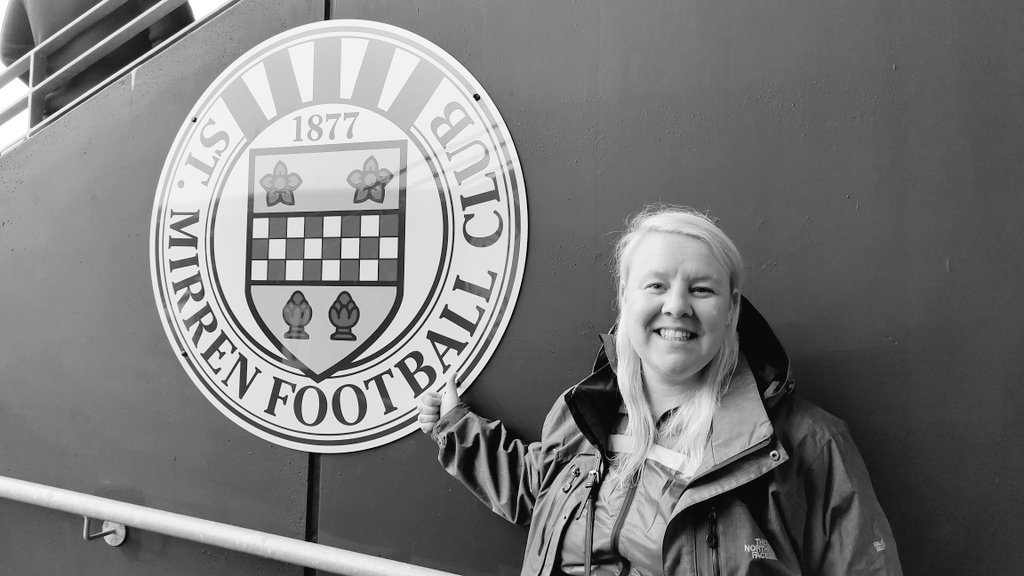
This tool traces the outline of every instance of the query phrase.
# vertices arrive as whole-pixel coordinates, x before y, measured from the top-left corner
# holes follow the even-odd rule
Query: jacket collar
[[[565,393],[565,401],[577,426],[590,443],[598,447],[602,455],[607,456],[608,438],[616,421],[619,408],[622,404],[622,398],[618,388],[612,365],[606,361],[599,367],[592,374]]]
[[[709,449],[695,475],[700,475],[723,466],[737,459],[752,449],[765,443],[773,434],[773,428],[758,390],[757,382],[745,358],[742,353],[731,381],[712,420]]]

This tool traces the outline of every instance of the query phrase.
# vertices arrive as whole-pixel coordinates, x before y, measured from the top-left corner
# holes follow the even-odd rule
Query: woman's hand
[[[442,393],[426,392],[420,397],[418,421],[421,429],[424,433],[430,434],[441,417],[457,405],[459,401],[459,395],[456,383],[456,376],[453,372],[449,377]]]

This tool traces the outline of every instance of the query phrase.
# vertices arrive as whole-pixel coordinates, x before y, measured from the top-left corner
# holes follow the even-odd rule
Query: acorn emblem
[[[282,313],[283,319],[290,329],[282,336],[287,339],[298,339],[305,340],[309,339],[309,335],[303,328],[311,322],[312,314],[312,309],[301,291],[295,291],[283,308]]]
[[[352,330],[359,319],[360,312],[358,307],[347,291],[342,291],[338,296],[330,308],[328,313],[330,322],[337,328],[330,338],[333,340],[352,341],[357,339]]]

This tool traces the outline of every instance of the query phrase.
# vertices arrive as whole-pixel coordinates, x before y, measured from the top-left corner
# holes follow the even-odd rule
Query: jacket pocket
[[[583,466],[575,458],[568,468],[566,474],[561,475],[551,490],[547,492],[545,499],[550,500],[551,507],[544,516],[544,520],[540,528],[541,532],[536,545],[536,554],[543,555],[546,543],[550,541],[552,532],[557,529],[561,529],[579,504],[580,498],[573,498],[577,493],[584,480]],[[575,502],[571,507],[570,502]]]
[[[596,466],[598,459],[587,455],[577,455],[554,480],[548,489],[539,497],[531,524],[531,528],[527,543],[527,555],[523,573],[529,573],[528,567],[539,573],[551,554],[551,547],[561,541],[570,517],[578,511],[586,495],[586,490],[582,488],[585,483],[588,471]]]
[[[753,516],[750,509],[740,500],[726,496],[718,498],[696,511],[694,517],[695,569],[700,576],[720,576],[724,574],[742,574],[748,576],[796,576],[801,573],[792,550],[786,546],[786,537],[763,519]]]

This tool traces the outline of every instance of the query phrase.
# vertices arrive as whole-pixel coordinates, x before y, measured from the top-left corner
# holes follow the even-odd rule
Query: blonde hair
[[[628,415],[626,434],[631,440],[630,451],[617,457],[613,473],[619,482],[630,482],[642,468],[657,436],[657,423],[644,389],[641,361],[628,336],[623,319],[625,286],[633,251],[641,238],[652,232],[677,234],[698,239],[707,245],[715,259],[729,274],[729,291],[733,306],[722,346],[702,372],[703,384],[692,398],[685,401],[670,419],[663,433],[669,440],[669,447],[684,455],[683,473],[691,476],[702,461],[714,414],[733,374],[738,360],[739,348],[737,325],[743,276],[742,259],[736,246],[708,216],[690,208],[660,205],[647,207],[628,221],[626,230],[617,242],[615,248],[615,279],[617,283],[619,316],[616,337],[617,381]]]

